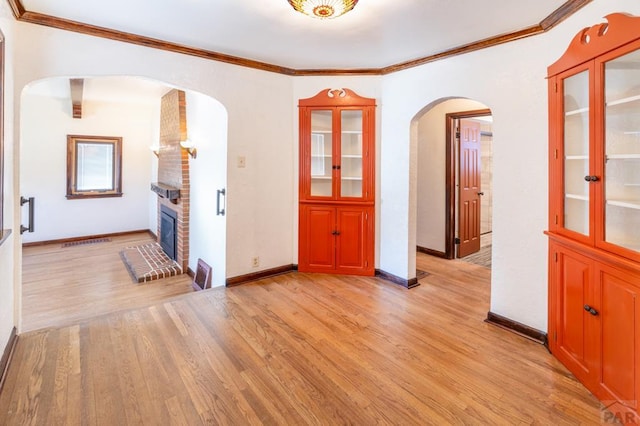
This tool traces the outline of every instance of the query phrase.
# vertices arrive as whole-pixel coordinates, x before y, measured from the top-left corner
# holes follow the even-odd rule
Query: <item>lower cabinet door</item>
[[[369,206],[342,206],[314,204],[302,204],[299,211],[300,218],[299,225],[299,250],[298,269],[302,272],[322,272],[373,276],[375,272],[373,259],[374,255],[374,208]]]
[[[600,300],[599,313],[601,324],[601,340],[600,363],[601,367],[598,376],[598,388],[597,395],[607,406],[607,401],[617,401],[617,405],[611,412],[623,412],[627,409],[638,412],[640,393],[640,276],[627,274],[606,265],[599,265],[596,270],[597,284]]]
[[[335,268],[335,258],[336,245],[335,241],[336,223],[336,207],[316,205],[302,205],[300,211],[300,226],[299,230],[301,234],[299,240],[299,270],[303,272],[332,272]]]
[[[592,288],[591,282],[593,271],[593,261],[589,258],[558,246],[550,246],[555,253],[555,271],[553,294],[555,307],[554,330],[551,330],[552,348],[555,356],[582,382],[588,386],[589,381],[593,384],[595,366],[594,353],[597,349],[597,338],[598,318],[590,314],[585,307],[597,307]]]
[[[371,208],[355,207],[337,207],[337,229],[339,233],[336,238],[336,266],[338,271],[344,273],[364,273],[369,267],[368,239],[370,234],[368,231],[370,213]]]

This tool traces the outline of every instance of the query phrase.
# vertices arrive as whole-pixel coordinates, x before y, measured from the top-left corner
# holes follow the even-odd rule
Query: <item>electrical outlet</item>
[[[237,159],[237,167],[240,168],[245,168],[246,166],[246,157],[244,156],[238,156]]]
[[[252,267],[259,267],[259,257],[253,257],[252,260]]]

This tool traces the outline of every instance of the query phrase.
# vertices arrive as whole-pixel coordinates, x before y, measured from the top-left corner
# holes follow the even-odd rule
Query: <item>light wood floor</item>
[[[489,304],[489,269],[458,261],[447,261],[418,254],[418,268],[432,273],[420,281],[422,285],[409,291],[380,279],[292,273],[231,288],[219,288],[183,295],[166,302],[87,320],[75,325],[21,334],[0,400],[0,425],[95,424],[100,425],[155,424],[276,424],[281,425],[326,424],[429,424],[554,425],[599,423],[599,403],[542,346],[483,322]]]
[[[123,248],[148,243],[154,240],[145,232],[123,236],[112,237],[110,242],[80,245],[62,248],[60,243],[28,247],[23,249],[22,331],[30,331],[48,327],[71,324],[103,314],[144,306],[162,301],[174,296],[192,291],[191,278],[186,274],[161,280],[138,284],[130,276],[119,254]]]

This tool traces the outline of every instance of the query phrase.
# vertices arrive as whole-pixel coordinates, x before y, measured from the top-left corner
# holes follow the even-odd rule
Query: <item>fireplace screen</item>
[[[177,253],[177,213],[164,205],[161,205],[160,232],[160,244],[165,253],[172,259],[176,261]]]

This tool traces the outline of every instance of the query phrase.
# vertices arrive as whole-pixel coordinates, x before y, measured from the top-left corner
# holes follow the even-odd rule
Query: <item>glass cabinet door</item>
[[[363,193],[362,183],[363,181],[363,141],[362,137],[363,121],[363,112],[360,110],[341,110],[341,117],[340,167],[340,197],[362,197]]]
[[[311,157],[310,184],[310,196],[332,197],[333,185],[333,133],[332,110],[313,110],[311,113],[311,126],[310,153]]]
[[[563,80],[564,112],[564,201],[564,228],[585,235],[589,235],[590,226],[589,185],[590,181],[586,179],[590,174],[590,147],[589,72],[586,70]]]
[[[604,175],[605,179],[604,194],[604,241],[635,251],[640,251],[640,51],[635,51],[604,63],[604,100],[605,104],[604,125]]]

